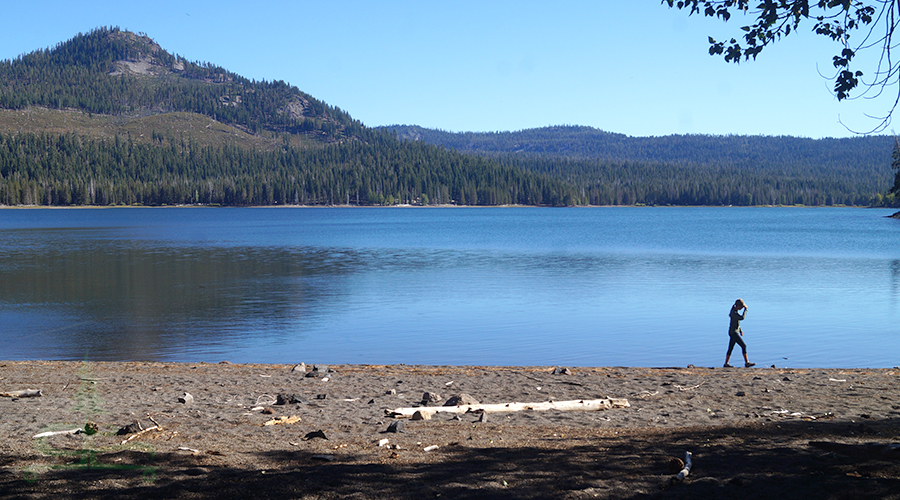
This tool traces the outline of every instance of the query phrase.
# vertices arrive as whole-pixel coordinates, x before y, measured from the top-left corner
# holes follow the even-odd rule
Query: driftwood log
[[[561,401],[552,401],[532,403],[520,403],[480,404],[432,407],[417,407],[399,408],[392,410],[385,410],[388,416],[400,418],[410,418],[418,412],[422,418],[429,418],[437,413],[492,413],[513,412],[529,410],[534,411],[556,410],[561,411],[596,411],[617,408],[629,407],[630,405],[626,399],[617,399],[610,398],[606,399]]]
[[[8,392],[4,392],[0,393],[0,396],[5,397],[19,398],[34,397],[41,397],[42,395],[41,390],[25,389],[27,390],[19,390]]]

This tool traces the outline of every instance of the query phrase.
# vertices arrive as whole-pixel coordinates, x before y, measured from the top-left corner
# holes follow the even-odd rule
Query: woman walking
[[[745,361],[745,367],[752,367],[756,364],[749,362],[746,345],[742,338],[743,333],[739,322],[745,319],[747,311],[747,307],[742,299],[737,299],[731,309],[729,315],[730,319],[729,334],[730,340],[725,360],[724,367],[727,368],[733,367],[729,363],[732,352],[736,343],[741,346],[743,357]],[[742,313],[738,312],[743,309]]]

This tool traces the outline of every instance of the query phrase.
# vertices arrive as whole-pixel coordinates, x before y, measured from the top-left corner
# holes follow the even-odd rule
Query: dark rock
[[[441,398],[440,394],[429,392],[425,392],[422,397],[422,403],[426,405],[438,402]]]
[[[295,394],[278,394],[276,400],[275,405],[298,404],[303,404],[307,402],[301,398],[301,397]]]
[[[316,430],[318,431],[313,431],[308,433],[302,438],[304,441],[308,441],[315,438],[328,439],[325,433],[321,430]]]
[[[117,431],[116,435],[123,435],[130,434],[138,432],[142,430],[140,423],[136,421],[131,424],[129,424],[121,428]]]
[[[391,423],[387,428],[386,432],[397,433],[406,433],[403,429],[405,425],[405,421],[399,420]]]

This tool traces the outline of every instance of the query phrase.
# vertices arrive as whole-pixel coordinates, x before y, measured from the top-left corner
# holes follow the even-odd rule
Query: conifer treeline
[[[72,134],[30,134],[0,135],[0,205],[124,205],[220,204],[224,205],[445,204],[474,205],[571,205],[579,202],[570,186],[549,177],[499,165],[488,159],[464,155],[426,144],[403,144],[387,134],[376,134],[373,143],[355,141],[312,148],[287,148],[271,152],[255,151],[227,145],[218,147],[196,143],[189,138],[174,138],[156,134],[152,145],[117,136],[114,140],[94,140]]]
[[[305,135],[317,139],[312,147],[296,148],[298,141],[284,140],[281,150],[266,151],[209,143],[168,130],[147,131],[153,140],[133,140],[124,133],[106,141],[81,135],[22,132],[0,136],[0,205],[222,204],[226,205],[333,204],[590,205],[750,205],[754,204],[867,205],[890,186],[888,161],[880,162],[868,142],[834,143],[795,139],[698,136],[631,138],[583,127],[562,127],[496,134],[452,134],[416,128],[394,128],[400,138],[387,131],[368,129],[338,108],[329,106],[283,82],[254,82],[207,63],[192,63],[166,52],[146,36],[104,27],[47,49],[0,62],[0,108],[19,109],[36,106],[103,115],[149,116],[174,111],[196,112],[262,137]],[[137,65],[137,73],[122,71],[124,65]]]

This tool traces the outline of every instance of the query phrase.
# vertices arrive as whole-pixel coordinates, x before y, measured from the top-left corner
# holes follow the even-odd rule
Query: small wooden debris
[[[0,393],[0,397],[22,398],[35,397],[42,397],[42,390],[27,389],[25,390],[17,390],[8,392],[4,392]]]
[[[286,425],[295,423],[301,420],[300,416],[293,415],[291,416],[280,416],[268,421],[264,422],[263,425],[266,426],[282,424]]]

